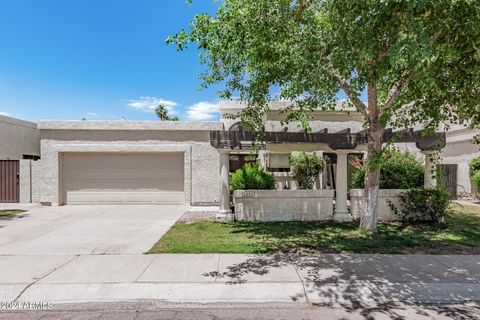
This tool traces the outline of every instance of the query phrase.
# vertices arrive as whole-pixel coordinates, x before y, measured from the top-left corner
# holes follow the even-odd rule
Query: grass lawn
[[[455,205],[455,213],[446,216],[446,227],[435,227],[424,225],[407,226],[403,227],[397,223],[379,223],[379,236],[374,237],[363,231],[359,230],[358,223],[308,222],[239,222],[224,224],[206,221],[189,224],[176,224],[146,253],[268,253],[284,251],[339,253],[416,253],[439,254],[480,254],[480,208],[471,206],[461,206]]]
[[[14,215],[19,213],[26,212],[23,210],[0,210],[0,217],[4,217]]]

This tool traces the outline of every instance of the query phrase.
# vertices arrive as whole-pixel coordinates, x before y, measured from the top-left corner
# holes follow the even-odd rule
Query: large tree
[[[480,0],[225,0],[220,2],[216,15],[199,14],[192,20],[189,30],[183,30],[166,41],[175,44],[183,51],[190,42],[196,43],[200,51],[200,58],[207,70],[202,74],[203,86],[219,83],[225,84],[225,90],[220,93],[223,98],[237,96],[249,106],[240,115],[243,122],[260,124],[261,115],[268,110],[268,102],[275,99],[285,99],[293,102],[287,113],[287,120],[299,122],[308,128],[309,112],[319,108],[326,110],[334,107],[339,91],[343,91],[352,105],[364,116],[368,134],[368,161],[373,164],[382,150],[382,137],[387,126],[407,127],[418,122],[428,128],[434,128],[442,121],[458,121],[458,115],[472,116],[479,107],[480,23]],[[376,233],[380,167],[371,164],[365,177],[365,206],[360,226]],[[359,98],[366,89],[367,102]]]

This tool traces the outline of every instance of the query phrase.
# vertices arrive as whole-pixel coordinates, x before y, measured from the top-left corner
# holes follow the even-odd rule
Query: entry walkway
[[[57,303],[68,302],[91,302],[145,300],[159,300],[171,302],[216,303],[248,302],[261,303],[266,302],[289,303],[314,303],[330,305],[347,305],[357,303],[364,305],[375,305],[399,301],[419,303],[461,303],[467,301],[480,301],[480,256],[387,255],[336,255],[332,254],[310,255],[281,254],[275,255],[164,254],[158,255],[126,254],[122,255],[66,255],[44,256],[0,256],[0,295],[3,301],[45,301]]]

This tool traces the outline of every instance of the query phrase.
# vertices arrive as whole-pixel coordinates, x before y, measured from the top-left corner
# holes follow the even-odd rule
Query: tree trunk
[[[361,216],[360,227],[364,229],[370,230],[373,234],[377,234],[377,220],[378,214],[377,215],[380,174],[380,169],[378,165],[376,165],[376,160],[381,151],[382,145],[382,137],[385,130],[379,126],[375,128],[372,126],[369,133],[369,139],[367,149],[368,153],[367,158],[367,169],[364,182],[365,190],[365,198],[363,211],[363,215]]]
[[[378,109],[376,88],[375,84],[368,84],[368,102],[369,116],[368,114],[369,131],[367,149],[368,153],[367,158],[367,169],[364,182],[365,192],[365,198],[363,212],[360,222],[360,227],[371,231],[373,235],[377,234],[377,216],[378,200],[380,176],[380,168],[377,164],[377,159],[382,150],[383,136],[385,129],[385,125],[381,124],[379,120],[379,113]]]

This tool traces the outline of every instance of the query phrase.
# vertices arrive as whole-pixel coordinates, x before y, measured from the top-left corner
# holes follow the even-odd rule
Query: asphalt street
[[[193,320],[239,319],[250,320],[271,320],[323,319],[327,320],[334,319],[363,319],[367,320],[386,319],[406,320],[443,319],[452,319],[459,320],[480,318],[480,303],[471,303],[447,305],[427,304],[422,305],[388,304],[372,307],[358,305],[345,307],[337,306],[296,305],[292,306],[280,304],[168,304],[156,301],[136,301],[138,302],[119,303],[67,304],[53,305],[51,310],[23,311],[4,310],[0,312],[0,319],[38,319],[45,320],[56,319],[135,320],[153,319],[164,320],[170,319]]]

